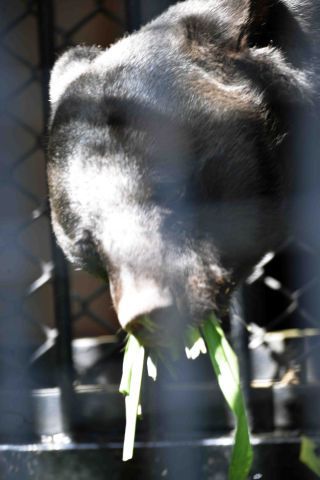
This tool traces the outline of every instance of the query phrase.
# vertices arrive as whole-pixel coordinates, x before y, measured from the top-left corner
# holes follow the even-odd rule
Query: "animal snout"
[[[117,287],[111,284],[111,292],[121,327],[128,332],[133,334],[142,340],[160,335],[160,331],[166,330],[166,325],[173,317],[175,309],[174,300],[169,288],[161,285],[156,280],[149,278],[135,278],[131,275],[123,274],[118,282]]]
[[[137,338],[141,344],[147,347],[161,348],[162,347],[170,347],[172,343],[176,343],[176,336],[173,330],[175,329],[176,313],[176,309],[171,306],[169,307],[164,307],[156,309],[146,315],[137,316],[127,325],[126,330]]]

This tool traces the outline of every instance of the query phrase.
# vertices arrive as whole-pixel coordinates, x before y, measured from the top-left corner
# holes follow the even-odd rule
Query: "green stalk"
[[[137,416],[139,415],[140,395],[145,353],[144,348],[133,335],[130,335],[126,346],[123,365],[123,371],[119,391],[125,395],[126,423],[123,450],[123,462],[132,459],[133,455]]]
[[[229,480],[246,480],[251,468],[253,457],[253,453],[250,441],[248,424],[243,396],[241,390],[238,362],[235,354],[227,341],[216,317],[212,314],[200,329],[191,326],[187,331],[185,338],[187,357],[193,359],[206,351],[201,335],[205,342],[221,390],[230,408],[235,415],[236,425],[235,440],[229,470]],[[123,461],[127,461],[133,457],[134,442],[137,416],[139,412],[141,387],[145,353],[145,349],[134,336],[130,335],[126,346],[123,365],[123,372],[119,390],[125,395],[126,413],[126,425],[123,452]],[[155,380],[156,376],[156,366],[149,356],[148,374]]]
[[[310,438],[302,435],[301,442],[300,456],[299,458],[301,462],[305,464],[308,468],[314,472],[316,476],[320,477],[320,456],[316,453],[318,444]]]
[[[236,424],[235,441],[232,453],[229,469],[229,480],[247,480],[250,471],[253,459],[253,453],[250,441],[249,430],[244,401],[241,389],[237,357],[230,346],[215,316],[212,314],[209,319],[205,322],[201,328],[202,334],[207,346],[207,349],[221,390],[230,408],[234,414],[236,419]]]

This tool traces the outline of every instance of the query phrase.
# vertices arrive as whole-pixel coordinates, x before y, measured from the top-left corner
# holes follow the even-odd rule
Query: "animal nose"
[[[154,280],[149,278],[145,279],[128,277],[123,278],[119,289],[120,293],[115,304],[119,321],[122,328],[132,333],[137,334],[139,329],[143,328],[147,328],[146,317],[164,317],[167,310],[172,308],[174,303],[172,295],[169,288],[161,286]]]

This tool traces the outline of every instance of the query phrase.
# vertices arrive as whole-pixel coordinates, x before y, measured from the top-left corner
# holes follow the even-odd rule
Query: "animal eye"
[[[99,277],[106,278],[107,275],[105,266],[102,261],[93,238],[91,232],[85,230],[80,239],[77,240],[75,244],[75,256],[77,260],[77,263],[81,269],[85,270]]]
[[[114,112],[110,112],[108,116],[108,125],[111,127],[121,127],[125,126],[126,122],[124,121],[126,120],[124,116],[120,113],[122,112],[112,111]]]
[[[91,255],[95,250],[95,245],[90,232],[86,230],[82,234],[81,238],[76,241],[75,246],[78,256],[82,257],[86,257]]]

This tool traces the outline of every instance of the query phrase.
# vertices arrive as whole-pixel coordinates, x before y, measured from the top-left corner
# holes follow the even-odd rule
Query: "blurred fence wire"
[[[116,384],[118,376],[104,376],[105,357],[114,362],[113,352],[119,351],[119,340],[116,333],[118,327],[105,286],[85,273],[69,270],[64,258],[53,242],[49,218],[45,165],[46,129],[48,111],[47,92],[49,70],[58,53],[70,46],[80,43],[108,45],[127,31],[137,28],[143,18],[154,14],[169,2],[160,2],[156,9],[153,2],[139,2],[115,0],[76,0],[60,1],[13,0],[4,3],[0,21],[0,94],[1,98],[0,129],[1,158],[0,170],[0,388],[5,393],[1,396],[0,407],[7,411],[13,400],[18,416],[9,418],[0,429],[5,438],[21,427],[23,432],[29,432],[30,411],[38,412],[36,407],[30,407],[28,388],[43,389],[60,385],[63,393],[67,383],[72,391],[65,394],[71,396],[75,385],[83,398],[102,396],[102,390],[95,390],[91,385]],[[306,238],[301,239],[293,238],[274,256],[269,256],[268,262],[256,269],[247,282],[244,293],[243,322],[246,326],[245,345],[251,366],[251,376],[247,382],[257,387],[270,386],[274,383],[285,385],[299,385],[316,384],[319,379],[319,252]],[[119,412],[111,400],[108,421]],[[87,337],[100,338],[93,344]],[[17,387],[22,394],[16,398]],[[46,425],[45,430],[50,433],[50,426]],[[90,366],[92,375],[86,375]],[[77,362],[74,368],[72,358]],[[91,414],[85,418],[92,420]]]

